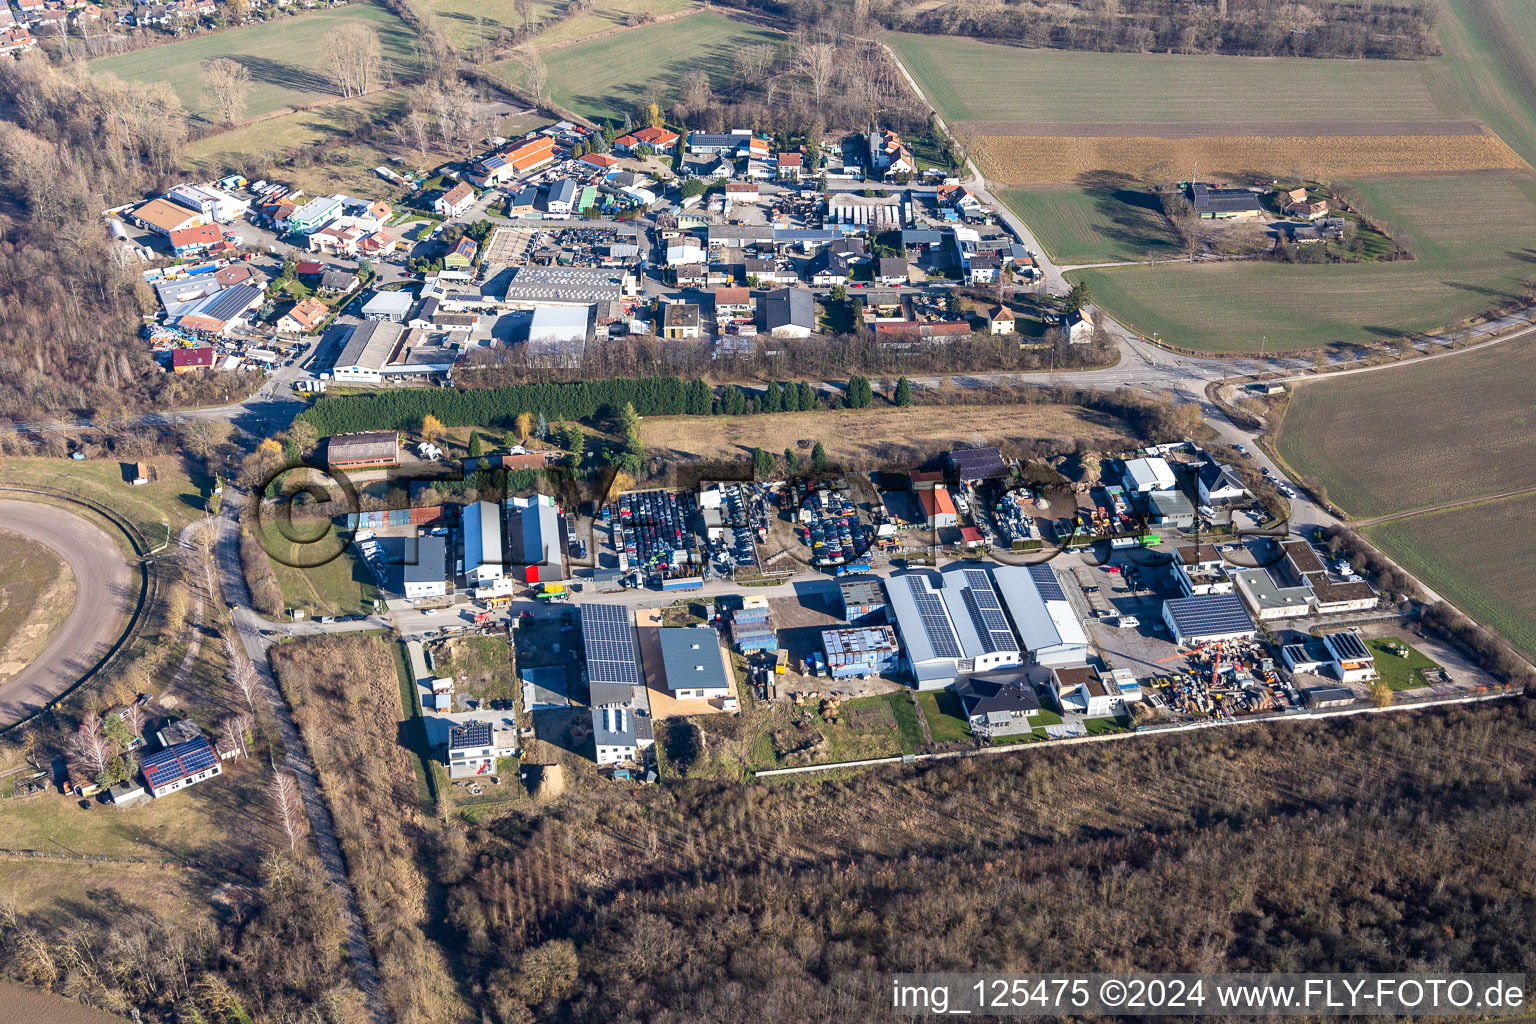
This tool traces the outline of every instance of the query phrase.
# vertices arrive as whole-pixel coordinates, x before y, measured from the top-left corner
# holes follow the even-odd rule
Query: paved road
[[[360,917],[330,813],[304,743],[274,677],[268,655],[269,642],[261,633],[262,622],[254,613],[239,562],[239,529],[236,518],[239,501],[226,500],[218,520],[214,554],[220,584],[225,600],[234,602],[233,622],[245,652],[257,670],[264,698],[271,708],[283,749],[283,767],[295,776],[311,826],[317,852],[340,901],[347,935],[346,943],[358,987],[364,996],[372,1024],[388,1024],[390,1020],[380,985],[376,963]]]
[[[8,726],[33,713],[77,683],[109,651],[123,631],[133,597],[130,569],[116,541],[99,527],[57,506],[22,500],[0,499],[0,522],[6,530],[19,534],[54,551],[71,567],[77,586],[75,605],[58,636],[43,654],[0,690],[0,727]]]

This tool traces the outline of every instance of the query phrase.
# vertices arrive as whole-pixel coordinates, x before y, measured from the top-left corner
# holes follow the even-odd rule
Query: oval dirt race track
[[[105,530],[62,508],[35,502],[0,499],[0,525],[56,552],[71,567],[77,582],[76,602],[57,638],[40,657],[0,689],[0,727],[7,727],[39,709],[72,686],[104,656],[122,632],[132,594],[131,572],[120,548]]]

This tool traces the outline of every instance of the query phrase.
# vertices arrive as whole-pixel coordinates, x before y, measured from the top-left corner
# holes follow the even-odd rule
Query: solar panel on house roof
[[[1066,596],[1052,567],[1046,563],[1028,566],[1029,574],[1043,600],[1048,601],[1066,601]]]
[[[929,590],[919,576],[909,576],[907,583],[918,611],[923,629],[936,656],[958,658],[962,656],[960,647],[942,603],[936,594]]]
[[[1016,649],[1017,645],[987,573],[983,570],[969,569],[964,572],[968,587],[964,592],[967,607],[985,650],[989,653]]]
[[[141,770],[153,789],[189,777],[214,766],[219,762],[217,756],[205,736],[172,746],[148,756],[142,761]]]
[[[1244,632],[1253,630],[1252,620],[1238,596],[1230,594],[1199,596],[1171,601],[1167,605],[1181,636],[1194,637]]]
[[[584,648],[587,662],[589,682],[635,685],[640,683],[637,646],[631,613],[625,606],[606,604],[585,604],[580,607]]]
[[[454,726],[450,729],[450,739],[449,746],[454,748],[485,747],[490,746],[492,738],[491,724],[480,721],[469,721],[462,724]]]

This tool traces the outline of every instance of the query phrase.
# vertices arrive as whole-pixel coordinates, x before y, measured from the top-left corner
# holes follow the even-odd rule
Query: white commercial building
[[[920,690],[937,690],[953,684],[962,676],[1023,664],[1023,655],[986,570],[962,567],[938,574],[942,585],[936,585],[932,573],[914,573],[889,579],[887,589],[890,613],[900,633],[907,663]]]
[[[1138,458],[1125,462],[1125,482],[1127,489],[1135,493],[1146,493],[1176,489],[1177,483],[1171,468],[1166,460],[1161,458]]]
[[[417,538],[414,562],[407,561],[402,567],[402,590],[405,597],[411,599],[447,596],[446,565],[446,543],[443,537],[422,533]]]
[[[462,519],[464,546],[464,574],[468,585],[478,587],[494,584],[504,576],[506,568],[503,553],[501,518],[499,505],[486,501],[478,501],[464,507]]]
[[[166,197],[189,209],[199,212],[209,221],[224,224],[231,223],[241,218],[249,210],[251,203],[249,199],[207,186],[187,184],[181,184],[170,189]]]
[[[1069,602],[1053,567],[1048,564],[1025,566],[999,566],[993,570],[993,578],[1026,650],[1039,665],[1053,666],[1083,664],[1091,650],[1086,632]]]

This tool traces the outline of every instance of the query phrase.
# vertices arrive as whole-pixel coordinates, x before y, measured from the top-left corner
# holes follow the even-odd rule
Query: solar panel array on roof
[[[907,583],[920,617],[922,626],[936,657],[962,658],[962,651],[942,602],[936,593],[928,590],[923,579],[918,576],[908,576]]]
[[[985,570],[967,569],[964,574],[967,582],[964,597],[978,635],[986,652],[993,653],[1003,650],[1016,650],[1018,645],[1008,624],[997,595]]]
[[[218,764],[218,758],[205,736],[172,746],[148,756],[142,762],[142,772],[152,788],[158,788],[199,773]]]
[[[480,721],[469,721],[450,728],[449,744],[450,748],[490,747],[492,740],[492,728],[489,723]]]
[[[582,632],[589,682],[634,685],[640,684],[636,637],[631,613],[625,606],[606,604],[583,604],[581,608]]]
[[[1066,601],[1067,599],[1053,568],[1047,564],[1028,565],[1029,574],[1041,596],[1042,600],[1049,601]]]
[[[1340,658],[1348,660],[1365,660],[1370,659],[1374,657],[1357,634],[1349,631],[1342,631],[1327,635],[1327,640],[1333,651],[1337,653]]]
[[[1175,622],[1180,636],[1193,637],[1238,633],[1253,630],[1253,622],[1239,597],[1232,594],[1214,594],[1169,601],[1167,607]]]

